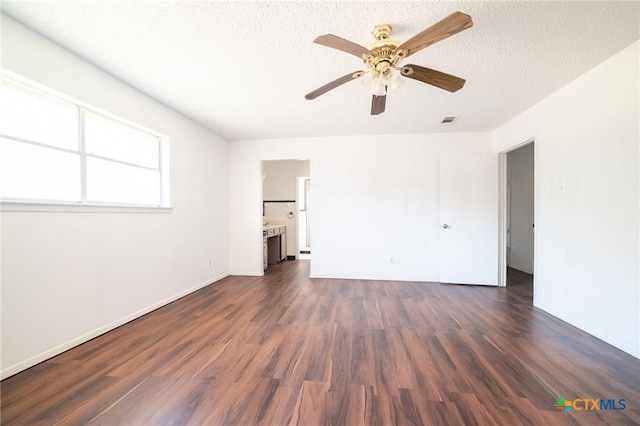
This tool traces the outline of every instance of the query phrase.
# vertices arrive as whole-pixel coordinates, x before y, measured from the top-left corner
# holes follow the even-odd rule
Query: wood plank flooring
[[[507,289],[430,283],[324,279],[308,279],[309,261],[287,261],[271,267],[264,277],[229,277],[1,382],[1,419],[3,425],[93,424],[152,425],[399,425],[640,424],[640,361],[533,307],[531,277],[511,270]],[[570,401],[575,398],[626,399],[626,410],[569,411],[566,415],[553,408],[559,395]]]

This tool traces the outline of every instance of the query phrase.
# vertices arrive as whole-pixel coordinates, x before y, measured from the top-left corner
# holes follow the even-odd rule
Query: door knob
[[[444,224],[443,223],[442,228],[446,229],[450,227],[449,226],[448,224]]]

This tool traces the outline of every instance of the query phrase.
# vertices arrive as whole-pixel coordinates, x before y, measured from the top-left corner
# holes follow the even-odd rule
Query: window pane
[[[148,170],[104,160],[88,157],[87,162],[87,198],[89,202],[106,202],[160,206],[160,172]]]
[[[87,111],[85,115],[85,144],[87,153],[153,168],[159,168],[159,139],[155,136],[109,118]]]
[[[66,201],[79,202],[81,198],[80,191],[80,155],[14,141],[2,138],[0,142],[0,195],[4,198],[14,198],[38,200]]]
[[[0,114],[3,118],[0,125],[2,134],[63,148],[68,149],[78,150],[78,114],[76,106],[35,91],[30,90],[3,80],[0,86]]]

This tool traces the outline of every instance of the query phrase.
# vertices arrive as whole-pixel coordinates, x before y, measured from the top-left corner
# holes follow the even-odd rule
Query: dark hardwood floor
[[[506,289],[429,283],[325,279],[308,279],[309,261],[289,261],[271,267],[264,277],[229,277],[1,382],[1,419],[3,425],[71,424],[176,425],[283,425],[504,424],[640,424],[640,361],[533,307],[531,276],[510,270],[510,285]],[[553,408],[559,396],[571,401],[576,398],[626,399],[626,410],[571,410],[565,414]]]

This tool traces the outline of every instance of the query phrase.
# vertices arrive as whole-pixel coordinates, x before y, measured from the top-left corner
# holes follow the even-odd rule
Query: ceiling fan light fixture
[[[361,81],[364,88],[372,94],[376,96],[384,96],[386,93],[386,85],[382,78],[378,75],[373,72],[366,72],[363,76]]]
[[[400,72],[390,66],[385,73],[381,73],[374,71],[370,71],[365,73],[362,78],[362,84],[364,88],[372,94],[378,96],[383,96],[392,91],[396,90],[404,83],[404,79],[400,77]]]
[[[390,91],[393,91],[401,87],[405,80],[401,78],[400,73],[397,69],[389,67],[389,73],[386,77],[387,83],[387,85]]]

